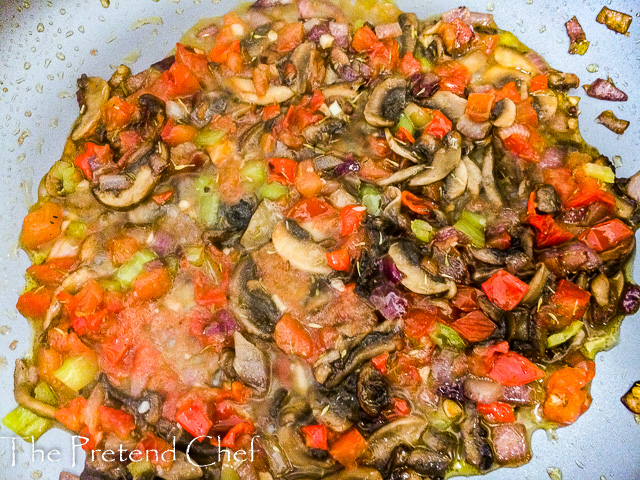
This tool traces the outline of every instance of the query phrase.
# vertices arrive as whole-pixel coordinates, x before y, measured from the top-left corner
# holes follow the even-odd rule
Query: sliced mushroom
[[[167,147],[159,141],[154,152],[145,156],[141,159],[128,167],[117,175],[125,177],[128,187],[119,190],[111,189],[104,189],[100,186],[93,188],[93,193],[97,200],[103,204],[111,208],[121,210],[127,209],[140,203],[150,195],[161,178],[161,171],[158,172],[155,164],[166,166],[169,160],[169,155]]]
[[[487,137],[491,131],[492,125],[490,122],[477,122],[473,121],[465,114],[459,118],[456,124],[456,129],[464,136],[472,140],[481,140]]]
[[[333,475],[324,478],[324,480],[383,480],[383,478],[379,471],[372,468],[360,467],[355,469],[343,470]]]
[[[531,77],[527,74],[513,68],[509,68],[499,65],[495,65],[488,68],[483,74],[482,79],[484,83],[492,84],[498,86],[502,86],[510,82],[519,80],[522,81],[529,82]]]
[[[538,68],[523,55],[516,51],[508,47],[498,46],[494,51],[494,57],[497,63],[505,67],[516,69],[528,75],[534,75],[540,72]]]
[[[253,250],[267,243],[270,239],[273,231],[276,225],[282,218],[282,212],[280,207],[275,203],[265,199],[258,206],[254,212],[245,231],[240,240],[241,245],[248,250]]]
[[[548,83],[551,88],[562,91],[566,91],[570,89],[577,88],[580,84],[578,76],[574,74],[570,73],[566,73],[554,71],[547,74]]]
[[[467,189],[472,195],[477,196],[480,194],[480,188],[482,180],[482,173],[480,168],[468,157],[464,157],[462,160],[466,167],[467,171]]]
[[[415,163],[419,163],[419,160],[410,150],[405,147],[397,140],[393,136],[388,128],[385,128],[385,135],[387,142],[389,146],[392,151],[400,156],[409,160]]]
[[[88,77],[84,76],[77,82],[80,89],[80,96],[83,101],[83,112],[71,135],[72,141],[78,141],[91,135],[95,132],[102,117],[105,106],[109,98],[110,89],[108,83],[101,78],[97,77]]]
[[[443,179],[453,171],[461,163],[461,138],[457,132],[454,132],[451,137],[452,139],[448,148],[438,150],[434,156],[432,164],[423,172],[412,178],[409,182],[409,186],[420,186],[432,184]]]
[[[493,148],[489,146],[485,155],[482,168],[482,186],[485,194],[490,203],[497,207],[502,206],[502,200],[496,186],[493,172],[494,166],[494,159]]]
[[[411,451],[406,461],[406,465],[413,470],[422,475],[436,476],[440,477],[444,475],[451,461],[451,460],[448,456],[441,453],[433,452],[423,447],[417,447]]]
[[[291,56],[291,60],[297,72],[292,88],[295,93],[300,95],[316,90],[322,83],[325,72],[324,62],[315,44],[311,42],[304,42],[296,47]]]
[[[453,120],[459,119],[465,112],[467,101],[466,99],[458,96],[452,92],[439,90],[424,102],[427,107],[440,110],[449,118]]]
[[[237,149],[245,161],[260,159],[264,157],[264,154],[260,145],[260,142],[265,131],[265,123],[259,121],[244,131],[238,140]]]
[[[491,113],[495,119],[492,122],[494,126],[504,128],[512,126],[515,121],[516,115],[516,105],[510,98],[505,98],[496,103]]]
[[[220,91],[214,91],[203,94],[194,106],[190,116],[191,123],[196,127],[201,129],[208,125],[215,115],[224,113],[227,107],[228,101],[228,93]]]
[[[329,274],[333,270],[328,266],[326,255],[327,251],[322,247],[311,240],[300,235],[302,229],[296,225],[293,221],[279,223],[275,228],[272,235],[272,240],[275,248],[279,255],[290,263],[294,267],[307,272],[317,274]],[[293,234],[291,230],[296,231]]]
[[[536,212],[539,214],[553,214],[559,211],[561,207],[561,201],[559,196],[554,187],[548,184],[540,184],[535,191],[535,198]]]
[[[414,53],[417,41],[418,23],[418,19],[416,13],[403,13],[398,16],[398,21],[402,30],[402,35],[397,38],[399,46],[400,59],[408,52]]]
[[[387,186],[395,183],[399,183],[404,181],[418,174],[428,167],[424,165],[415,165],[404,169],[400,170],[389,176],[378,181],[377,184],[381,186]]]
[[[404,79],[393,77],[385,80],[375,87],[370,96],[365,107],[364,116],[367,122],[376,127],[390,127],[395,125],[399,120],[401,114],[406,106],[407,100],[407,86]]]
[[[391,400],[386,379],[376,368],[369,364],[364,366],[359,373],[357,383],[357,394],[360,405],[364,412],[371,417],[376,417],[389,405]]]
[[[550,90],[545,90],[532,93],[533,101],[533,106],[537,113],[540,121],[547,121],[556,114],[558,106],[558,99],[556,93]]]
[[[447,200],[451,201],[461,196],[466,191],[468,182],[468,170],[465,162],[460,162],[456,168],[446,177],[444,187],[444,195]]]
[[[610,284],[607,276],[601,273],[591,281],[590,290],[597,304],[602,307],[606,307],[609,303]]]
[[[235,354],[233,364],[234,369],[243,383],[261,392],[266,390],[269,382],[269,368],[264,354],[252,343],[247,340],[241,333],[236,331],[234,335]]]
[[[243,102],[260,105],[277,104],[284,102],[292,97],[294,93],[290,88],[282,85],[269,87],[264,95],[260,96],[257,95],[253,81],[251,79],[238,77],[233,77],[228,80],[229,86],[232,90]]]
[[[348,83],[344,82],[327,86],[322,88],[322,92],[325,98],[336,97],[342,97],[351,100],[355,99],[358,95],[357,89],[358,85],[351,82]]]
[[[31,372],[23,360],[16,360],[14,375],[14,396],[17,403],[21,406],[28,409],[41,416],[53,419],[57,409],[55,406],[49,405],[32,397],[30,392],[34,387],[38,377],[36,371]]]
[[[492,450],[487,440],[488,433],[484,427],[480,423],[477,413],[474,406],[474,412],[468,416],[462,423],[460,429],[462,436],[465,459],[469,463],[482,471],[489,469],[493,463],[494,459]]]
[[[400,445],[415,446],[419,441],[423,431],[427,428],[428,424],[426,420],[418,416],[410,415],[394,421],[382,427],[374,432],[368,439],[369,451],[370,456],[365,459],[366,463],[381,469],[389,459],[393,450]]]
[[[287,424],[277,428],[277,435],[279,447],[284,454],[291,465],[302,478],[311,476],[315,478],[334,470],[335,463],[331,457],[321,460],[314,458],[308,448],[307,448],[299,427],[292,424]]]
[[[302,135],[309,144],[314,145],[326,145],[330,143],[335,135],[343,132],[346,125],[344,120],[337,118],[329,118],[324,121],[309,126],[303,130]]]
[[[411,245],[407,242],[399,242],[392,245],[389,249],[389,254],[396,266],[404,276],[402,283],[404,286],[413,292],[425,295],[434,295],[446,292],[453,294],[455,293],[455,284],[452,279],[438,278],[432,275],[420,267],[420,259],[415,254]]]

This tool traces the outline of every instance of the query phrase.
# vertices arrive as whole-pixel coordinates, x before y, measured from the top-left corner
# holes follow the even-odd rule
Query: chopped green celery
[[[79,221],[72,221],[68,226],[64,233],[71,237],[77,239],[82,239],[86,236],[87,226],[85,222]]]
[[[46,404],[55,406],[58,402],[57,397],[52,388],[44,381],[40,381],[36,386],[34,390],[34,397],[39,401],[46,403]]]
[[[427,222],[422,220],[416,219],[411,222],[411,229],[415,236],[420,240],[426,243],[430,241],[433,235],[434,231],[433,227]]]
[[[602,336],[596,337],[592,339],[587,340],[582,347],[583,352],[589,359],[594,359],[597,353],[608,350],[616,345],[618,340],[618,335],[617,331]]]
[[[441,346],[443,342],[455,348],[459,349],[464,348],[466,344],[459,335],[454,329],[448,326],[438,322],[436,329],[431,335],[432,340],[436,343]]]
[[[425,73],[429,72],[433,70],[434,66],[433,62],[428,59],[425,57],[421,57],[418,59],[421,65],[421,73]]]
[[[2,421],[4,425],[26,441],[30,443],[32,436],[34,441],[38,439],[43,434],[52,427],[52,421],[46,418],[41,417],[20,405],[4,417]]]
[[[572,54],[584,55],[587,51],[590,44],[590,42],[586,40],[581,40],[583,41],[573,42],[570,44],[569,53]]]
[[[43,264],[49,256],[50,248],[45,250],[26,250],[28,254],[30,260],[32,264],[37,265]]]
[[[199,131],[194,141],[197,147],[204,148],[213,146],[221,142],[226,135],[226,131],[215,129],[205,129]]]
[[[204,259],[204,247],[200,246],[194,246],[192,247],[187,247],[185,250],[185,255],[187,259],[192,265],[199,266],[203,265]]]
[[[260,161],[252,161],[245,164],[240,171],[241,175],[245,182],[245,188],[250,191],[254,191],[264,184],[267,179],[268,173],[267,169],[264,163]]]
[[[287,186],[283,185],[278,182],[274,181],[275,182],[268,183],[261,186],[257,193],[260,198],[265,198],[271,200],[278,200],[284,196],[289,194],[289,189]]]
[[[485,237],[484,228],[486,224],[486,219],[479,214],[464,210],[461,214],[457,222],[453,225],[455,229],[468,236],[472,241],[473,246],[477,248],[483,248],[485,245]]]
[[[515,49],[521,53],[525,53],[530,50],[512,33],[507,31],[505,31],[500,34],[499,39],[499,45]]]
[[[153,466],[149,460],[143,459],[145,460],[132,461],[127,467],[134,480],[145,478],[147,474],[151,474],[155,471]],[[150,457],[153,458],[153,456]]]
[[[164,261],[165,265],[172,277],[176,275],[179,269],[179,261],[176,255],[169,255],[171,256],[164,257],[163,261]]]
[[[49,173],[52,177],[59,181],[61,188],[57,191],[61,195],[65,195],[74,193],[79,182],[83,178],[79,171],[72,164],[61,160],[54,163]]]
[[[587,163],[583,165],[586,175],[601,181],[605,183],[614,183],[615,179],[615,175],[611,168],[607,166],[604,166],[593,163]]]
[[[353,32],[356,32],[359,28],[363,27],[365,23],[364,20],[359,19],[353,22]]]
[[[564,343],[574,337],[577,333],[581,331],[584,325],[582,321],[578,320],[572,323],[567,327],[561,331],[551,335],[547,339],[547,347],[552,348],[559,345]]]
[[[122,291],[122,284],[117,280],[104,278],[106,279],[102,279],[98,282],[103,289],[107,291],[116,292]]]
[[[79,391],[94,380],[98,372],[98,365],[94,359],[84,355],[78,355],[67,358],[59,368],[55,371],[54,376],[68,387],[75,391]]]
[[[142,272],[145,263],[146,263],[157,258],[156,254],[150,250],[146,249],[137,252],[126,262],[120,266],[115,275],[116,280],[118,280],[123,287],[127,288],[131,286],[138,275]]]
[[[370,215],[376,216],[381,212],[382,202],[382,196],[380,192],[374,187],[370,185],[365,185],[361,188],[360,192],[362,199],[362,204],[366,207],[367,211]]]
[[[408,116],[403,113],[400,116],[400,118],[395,130],[397,132],[400,128],[404,128],[405,129],[412,135],[415,133],[415,129],[414,125]]]
[[[195,187],[197,192],[198,206],[197,212],[198,220],[207,226],[212,227],[217,223],[220,201],[216,183],[213,177],[204,175],[199,177],[196,181]]]
[[[27,274],[25,275],[26,283],[22,293],[27,292],[33,290],[39,287],[40,285],[31,275]]]
[[[404,111],[404,115],[406,115],[415,127],[419,129],[425,127],[430,121],[432,116],[427,113],[423,108],[419,106],[414,103],[409,103]]]

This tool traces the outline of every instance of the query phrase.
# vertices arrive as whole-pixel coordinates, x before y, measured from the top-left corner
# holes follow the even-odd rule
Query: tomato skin
[[[344,466],[348,468],[355,467],[358,459],[367,448],[367,442],[356,428],[352,428],[343,434],[331,444],[329,451],[330,455],[337,461]]]
[[[429,124],[425,127],[425,131],[429,134],[441,140],[452,128],[452,122],[443,114],[438,110],[434,110],[433,117]]]
[[[603,222],[592,227],[581,234],[578,238],[596,252],[602,252],[616,246],[628,238],[633,237],[633,230],[618,218]]]
[[[477,404],[477,408],[478,412],[486,417],[491,423],[512,423],[516,421],[514,410],[513,406],[500,402],[495,402],[488,404]]]
[[[301,323],[286,313],[277,323],[275,329],[275,341],[278,347],[286,353],[300,356],[303,358],[310,358],[314,353],[315,347],[310,335],[304,328]]]
[[[199,399],[195,400],[191,400],[180,408],[176,415],[176,421],[186,430],[192,435],[197,438],[199,442],[203,442],[204,438],[198,438],[206,435],[213,425],[208,416],[206,407],[203,401]]]
[[[529,290],[529,286],[516,277],[504,270],[500,270],[482,284],[482,289],[490,300],[502,309],[506,311],[513,310],[520,302]]]
[[[161,192],[152,196],[153,201],[158,205],[163,205],[169,201],[173,196],[174,194],[174,190],[170,189],[163,192]]]
[[[434,210],[438,208],[436,203],[429,199],[422,198],[408,191],[403,191],[401,194],[401,201],[403,205],[404,205],[412,211],[420,215],[424,215],[428,214]]]
[[[232,449],[236,447],[237,438],[236,437],[240,435],[245,434],[253,433],[255,428],[252,422],[240,422],[232,427],[223,438],[221,442],[220,441],[220,446]]]
[[[538,367],[522,355],[512,352],[502,354],[498,354],[493,361],[493,366],[488,376],[499,383],[506,386],[520,386],[534,381],[544,377],[544,372]]]
[[[39,319],[45,316],[50,305],[53,292],[52,288],[44,287],[36,290],[27,291],[20,296],[16,305],[16,307],[21,314],[26,317],[35,319]]]
[[[349,270],[350,264],[349,250],[346,248],[342,248],[328,253],[327,252],[326,256],[329,266],[333,269],[337,271],[345,271]]]
[[[315,449],[328,450],[328,434],[327,427],[323,425],[309,425],[301,428],[302,433],[305,435],[305,443],[307,447]]]
[[[358,205],[347,205],[340,210],[341,236],[347,236],[357,231],[366,217],[366,207]]]
[[[60,235],[61,231],[64,212],[63,207],[57,204],[51,202],[47,202],[37,209],[30,212],[25,218],[23,222],[23,227],[20,239],[23,245],[29,249],[35,249],[51,241]]]

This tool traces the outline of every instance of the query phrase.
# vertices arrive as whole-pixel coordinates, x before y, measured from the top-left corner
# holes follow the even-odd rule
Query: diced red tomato
[[[472,93],[469,94],[465,112],[472,121],[479,122],[485,122],[489,120],[494,101],[494,93]]]
[[[117,365],[125,356],[128,352],[131,346],[131,339],[126,333],[114,336],[109,342],[102,343],[101,347],[104,357],[108,360],[111,365]]]
[[[309,426],[302,427],[301,430],[305,437],[305,443],[308,448],[325,450],[329,450],[328,443],[328,431],[326,426],[322,425],[307,425]]]
[[[527,384],[544,377],[544,372],[538,367],[522,355],[512,352],[501,354],[497,354],[493,362],[493,366],[488,376],[492,379],[501,384],[507,386],[517,386]]]
[[[196,271],[193,276],[194,294],[195,300],[198,305],[205,307],[211,307],[220,308],[225,307],[227,303],[226,292],[221,286],[213,285],[206,275],[200,271]]]
[[[192,95],[201,89],[200,83],[195,75],[190,70],[190,69],[181,63],[175,62],[168,71],[171,81],[171,94],[175,97]]]
[[[566,327],[573,321],[581,318],[586,311],[591,295],[591,294],[568,280],[561,279],[558,284],[554,293],[549,299],[547,304],[540,309],[536,317],[537,321],[546,328],[553,330],[559,330]]]
[[[302,196],[307,197],[313,197],[319,194],[322,190],[326,182],[316,172],[312,159],[306,159],[298,163],[295,178],[295,186]]]
[[[140,249],[140,244],[134,237],[128,236],[118,236],[108,241],[107,245],[112,263],[116,266],[120,266],[128,260]]]
[[[459,285],[455,297],[451,301],[452,305],[456,308],[464,312],[470,312],[479,309],[478,302],[478,290],[472,287],[465,286],[463,285]]]
[[[408,191],[403,191],[401,194],[401,201],[403,205],[404,205],[412,211],[420,215],[424,215],[428,214],[438,208],[437,204],[433,201],[429,199],[419,197]]]
[[[232,449],[236,448],[237,437],[243,434],[249,434],[254,432],[255,430],[253,423],[249,422],[242,422],[235,425],[229,430],[220,443],[220,446],[223,447]]]
[[[531,97],[526,100],[519,103],[516,107],[516,117],[515,121],[520,124],[525,125],[529,125],[535,127],[537,127],[539,123],[538,117],[536,112],[532,105],[532,99]]]
[[[597,180],[585,174],[583,169],[577,167],[574,172],[574,177],[577,187],[570,197],[562,204],[566,208],[571,208],[584,206],[588,206],[595,202],[599,202],[607,206],[612,210],[615,206],[615,198],[612,193],[603,189],[601,183]]]
[[[539,155],[534,148],[530,140],[519,134],[513,134],[503,140],[504,145],[509,151],[523,159],[533,162],[537,162],[539,159]]]
[[[478,310],[471,312],[455,321],[451,326],[454,330],[460,334],[463,338],[469,342],[479,342],[489,337],[495,330],[496,326],[485,314]]]
[[[133,416],[121,410],[100,405],[98,409],[100,422],[105,432],[109,432],[113,433],[122,440],[127,439],[135,428],[135,422]]]
[[[271,168],[272,174],[271,180],[279,182],[285,185],[290,185],[294,183],[296,168],[297,170],[298,163],[294,160],[286,158],[269,158],[269,164]]]
[[[134,280],[134,289],[137,296],[143,301],[159,299],[168,293],[172,285],[171,277],[166,268],[158,268],[141,274]]]
[[[88,401],[82,397],[77,397],[72,400],[64,407],[58,409],[55,414],[55,418],[67,428],[75,432],[79,432],[84,425],[84,417],[83,413]]]
[[[281,318],[276,325],[275,330],[275,341],[277,346],[287,354],[297,355],[303,358],[310,358],[314,353],[315,347],[312,338],[304,328],[301,323],[291,316],[285,313]]]
[[[540,74],[535,76],[531,79],[530,88],[530,92],[534,92],[542,90],[546,90],[548,87],[548,81],[546,75]]]
[[[552,215],[540,215],[536,213],[535,198],[535,193],[531,192],[528,203],[528,214],[527,221],[537,230],[536,237],[536,245],[540,247],[549,247],[559,245],[574,238],[574,234],[563,225],[555,220]]]
[[[152,196],[153,201],[158,205],[163,205],[167,202],[172,198],[174,194],[174,189],[170,189],[156,194]]]
[[[21,242],[26,248],[33,249],[37,248],[51,241],[60,235],[63,218],[64,210],[62,206],[51,202],[47,202],[40,207],[30,212],[25,218],[23,222],[23,227],[21,235]]]
[[[279,104],[275,104],[273,105],[268,105],[263,108],[262,113],[262,120],[265,121],[272,119],[279,115],[281,111],[281,108]]]
[[[385,374],[387,370],[387,363],[389,358],[389,354],[390,353],[386,352],[382,354],[375,357],[371,360],[373,365],[380,373]]]
[[[52,288],[42,287],[35,290],[28,291],[22,294],[19,298],[16,307],[23,316],[34,319],[42,319],[46,314],[50,305],[53,292]]]
[[[425,128],[425,132],[441,140],[452,128],[452,122],[443,114],[438,110],[433,111],[433,117],[429,124]]]
[[[441,90],[445,91],[449,91],[463,97],[466,86],[471,81],[471,76],[466,67],[461,64],[454,61],[448,61],[437,65],[434,69],[434,72],[441,78],[440,85]]]
[[[525,296],[529,289],[528,285],[516,277],[504,270],[500,270],[482,284],[482,289],[490,300],[502,309],[506,311],[513,310]]]
[[[578,238],[596,252],[600,252],[611,249],[619,244],[623,241],[633,236],[633,230],[618,218],[609,220],[596,225],[583,232]]]
[[[350,263],[349,250],[346,248],[340,248],[340,249],[327,253],[326,256],[329,266],[333,269],[337,271],[345,271],[349,270]]]
[[[101,286],[94,280],[89,280],[74,297],[74,309],[73,314],[77,316],[84,316],[92,314],[99,308],[103,300],[104,292]]]
[[[330,455],[337,461],[344,466],[348,468],[352,468],[356,466],[357,460],[363,454],[367,447],[367,442],[356,428],[352,428],[343,434],[331,444],[329,451]]]
[[[395,136],[400,140],[405,143],[415,143],[415,140],[413,136],[407,129],[403,127],[399,127],[397,131]]]
[[[546,386],[547,397],[543,406],[543,414],[549,420],[563,424],[569,424],[574,422],[588,407],[590,403],[590,399],[584,388],[591,381],[595,369],[593,362],[587,361],[581,367],[565,367],[553,373],[549,379]]]
[[[230,54],[234,53],[238,53],[240,50],[240,44],[239,40],[233,40],[228,43],[217,43],[208,54],[208,60],[215,63],[225,63],[229,58]]]
[[[434,312],[423,309],[410,309],[403,318],[405,334],[415,339],[419,339],[433,332],[436,326],[437,320],[437,315],[433,315]]]
[[[91,142],[87,142],[85,145],[85,151],[77,156],[74,161],[75,166],[81,170],[87,179],[92,180],[93,178],[93,173],[89,162],[92,160],[101,165],[105,165],[110,163],[113,157],[113,154],[109,145],[100,146]]]
[[[279,30],[278,31],[278,37],[276,45],[276,50],[280,53],[284,53],[292,51],[296,47],[304,41],[305,32],[304,31],[304,26],[302,22],[294,22],[286,25]]]
[[[494,402],[496,403],[485,404],[477,403],[477,408],[478,412],[487,418],[491,423],[512,423],[516,420],[513,406],[502,402]]]
[[[106,122],[108,130],[113,130],[125,127],[130,121],[136,109],[136,107],[119,97],[115,96],[108,101],[105,107]]]
[[[412,52],[407,52],[403,57],[400,63],[399,68],[400,73],[404,76],[408,78],[412,76],[421,71],[421,65],[420,61],[415,58]]]
[[[357,30],[354,35],[352,42],[352,47],[355,51],[359,53],[369,51],[378,41],[377,37],[370,27],[365,25]]]
[[[55,285],[60,283],[77,262],[76,257],[61,257],[55,259],[49,260],[45,263],[40,265],[33,265],[27,268],[26,272],[40,284],[45,285]]]
[[[176,62],[180,63],[187,67],[200,82],[205,83],[211,75],[209,69],[206,55],[195,52],[182,44],[178,43],[176,46],[176,52],[175,56]]]
[[[319,217],[327,215],[333,215],[337,212],[329,203],[322,199],[317,197],[309,197],[311,198],[306,198],[299,201],[289,210],[288,217],[300,221],[307,221]]]
[[[376,74],[382,71],[390,71],[395,68],[399,60],[399,52],[398,45],[395,39],[390,38],[375,43],[369,51],[369,61],[368,63]]]
[[[491,35],[480,33],[478,33],[478,38],[476,42],[476,45],[479,50],[488,55],[492,53],[499,44],[499,35]]]
[[[357,231],[358,231],[360,224],[366,219],[366,209],[364,206],[356,205],[347,205],[340,210],[341,236],[347,236]]]
[[[313,112],[317,111],[325,102],[325,98],[321,90],[317,89],[319,90],[315,90],[311,98],[309,105],[310,110]]]
[[[172,447],[169,443],[150,432],[146,432],[144,436],[136,446],[136,450],[141,452],[140,458],[148,459],[151,464],[168,469],[173,465],[173,456]],[[132,460],[137,460],[137,457],[132,457]]]
[[[515,82],[509,82],[503,86],[500,90],[495,91],[495,101],[496,103],[500,101],[505,98],[508,98],[517,104],[521,102],[521,97],[516,87]]]
[[[179,409],[176,415],[176,421],[201,443],[205,438],[199,438],[205,436],[211,428],[213,424],[208,416],[207,409],[203,401],[198,399],[189,401]]]
[[[171,147],[175,147],[183,143],[192,142],[195,138],[198,132],[195,127],[188,125],[176,124],[171,117],[161,132],[161,139]]]
[[[468,44],[473,37],[473,32],[470,27],[463,22],[458,17],[449,22],[445,22],[441,24],[438,30],[439,35],[442,37],[446,50],[451,52],[460,50]]]

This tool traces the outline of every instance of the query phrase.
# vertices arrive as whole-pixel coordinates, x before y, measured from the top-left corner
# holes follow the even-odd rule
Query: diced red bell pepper
[[[537,162],[539,159],[539,155],[529,140],[522,135],[518,134],[513,134],[503,140],[504,145],[509,151],[523,159],[533,162]]]
[[[240,50],[240,44],[239,40],[234,40],[227,43],[217,43],[208,54],[208,60],[215,63],[223,63],[227,62],[230,54],[234,53],[238,53]]]
[[[420,61],[415,58],[412,52],[407,52],[403,57],[400,63],[399,68],[400,73],[407,78],[411,77],[417,73],[421,72],[421,65]]]
[[[544,377],[544,372],[538,367],[522,355],[511,352],[496,355],[493,362],[493,367],[489,373],[488,377],[505,386],[520,386],[534,381]]]
[[[359,53],[369,51],[378,41],[377,37],[370,27],[365,25],[357,30],[354,35],[352,42],[352,47],[355,51]]]
[[[112,262],[115,266],[119,266],[123,264],[133,256],[140,248],[140,244],[136,238],[131,236],[125,236],[121,235],[113,238],[107,242],[107,245]]]
[[[170,189],[159,193],[152,196],[153,201],[158,205],[163,205],[169,201],[173,196],[174,194],[174,189]]]
[[[329,451],[330,455],[337,461],[344,466],[348,468],[352,468],[356,466],[358,458],[363,454],[367,447],[367,442],[356,428],[352,428],[343,434],[331,444]]]
[[[459,96],[463,96],[467,85],[471,79],[471,75],[465,66],[455,61],[448,61],[437,65],[434,69],[434,72],[441,78],[440,85],[441,90],[445,91],[449,91]]]
[[[486,404],[478,403],[477,408],[478,412],[487,418],[491,423],[512,423],[516,420],[513,406],[502,402],[493,402],[495,403]]]
[[[601,183],[597,180],[585,174],[581,168],[576,168],[573,175],[577,185],[577,187],[573,194],[565,201],[563,206],[566,208],[571,208],[584,206],[588,206],[595,202],[599,202],[607,206],[612,210],[615,206],[615,198],[613,194],[603,189]]]
[[[205,438],[199,438],[205,436],[211,428],[213,424],[208,416],[207,409],[203,401],[201,400],[191,400],[180,408],[176,415],[176,421],[201,443]]]
[[[341,209],[339,214],[341,227],[341,236],[347,236],[357,231],[360,225],[366,217],[366,207],[358,205],[347,205]]]
[[[84,424],[84,409],[87,404],[87,400],[82,397],[77,397],[72,400],[64,407],[58,409],[55,414],[55,418],[67,428],[75,432],[79,432],[82,428]]]
[[[591,294],[568,280],[561,279],[558,284],[554,293],[549,299],[547,304],[541,308],[537,316],[537,321],[547,328],[553,327],[554,330],[565,328],[573,321],[581,318],[586,311],[591,295]]]
[[[200,90],[200,83],[196,76],[183,64],[175,62],[167,72],[170,80],[170,93],[172,97],[188,96],[193,94]]]
[[[278,35],[276,46],[276,50],[280,53],[290,52],[296,47],[304,41],[305,32],[304,31],[304,26],[302,22],[294,22],[286,25],[277,31]]]
[[[495,101],[496,103],[500,101],[505,98],[508,98],[517,104],[521,102],[521,97],[516,88],[515,82],[509,82],[503,86],[500,90],[495,91]]]
[[[535,76],[531,79],[530,88],[530,92],[534,92],[542,90],[546,90],[548,87],[548,81],[546,75],[540,74]]]
[[[500,270],[483,283],[481,287],[489,299],[491,301],[505,311],[513,310],[525,296],[529,289],[528,285],[516,277],[504,270]]]
[[[223,447],[232,449],[236,448],[237,437],[243,434],[253,433],[255,430],[253,423],[249,422],[242,422],[235,425],[229,430],[220,443],[220,446]]]
[[[429,124],[425,128],[425,132],[441,140],[452,128],[452,122],[443,114],[438,110],[433,111],[433,117]]]
[[[536,213],[535,196],[535,192],[531,192],[528,203],[528,214],[527,221],[537,230],[536,239],[536,245],[543,248],[559,245],[574,238],[574,234],[562,224],[555,221],[552,215],[540,215]]]
[[[328,253],[326,254],[327,262],[331,268],[337,271],[345,271],[349,270],[350,263],[349,250],[345,247]]]
[[[303,325],[290,315],[284,314],[276,325],[274,337],[277,346],[286,353],[300,356],[307,359],[313,355],[315,348],[312,338]]]
[[[125,127],[130,121],[136,109],[136,107],[119,97],[115,96],[108,101],[105,107],[106,124],[108,130],[113,130]]]
[[[468,97],[467,104],[465,110],[466,115],[474,122],[485,122],[489,120],[493,106],[495,97],[493,93],[470,93]]]
[[[375,357],[371,360],[373,365],[380,373],[385,374],[387,370],[387,363],[389,358],[389,354],[390,353],[386,352],[382,354]]]
[[[326,215],[333,215],[337,212],[329,203],[322,199],[317,197],[309,197],[311,198],[306,198],[299,201],[289,210],[288,217],[298,221],[306,221]]]
[[[431,307],[428,309],[412,309],[407,312],[403,318],[405,334],[414,339],[419,339],[433,332],[440,317],[438,307]]]
[[[88,181],[93,179],[93,173],[89,162],[92,160],[101,165],[105,165],[110,163],[113,157],[113,154],[109,145],[100,146],[91,142],[87,142],[85,145],[85,151],[77,156],[74,161],[75,166],[81,169]]]
[[[273,105],[268,105],[263,108],[262,113],[262,120],[265,121],[272,119],[279,115],[281,111],[281,108],[279,104],[275,104]]]
[[[399,58],[399,52],[398,45],[395,39],[389,38],[382,41],[377,41],[369,51],[369,64],[374,72],[378,73],[382,71],[392,71],[397,65]]]
[[[321,90],[317,89],[319,90],[315,90],[310,101],[309,106],[309,107],[313,113],[314,112],[318,110],[325,102],[325,98]]]
[[[397,131],[395,136],[400,140],[405,143],[415,143],[415,140],[413,136],[407,129],[403,127],[399,127]]]
[[[425,215],[430,213],[437,209],[438,205],[433,201],[429,199],[420,197],[408,191],[403,191],[401,194],[401,203],[415,213],[421,215]]]
[[[579,240],[583,242],[596,252],[602,252],[616,246],[625,240],[633,236],[633,230],[618,218],[609,220],[596,225],[588,229],[579,236]]]
[[[99,419],[104,431],[113,433],[122,440],[127,439],[135,428],[135,422],[133,416],[121,410],[100,405],[98,409],[99,415]]]
[[[301,428],[302,433],[305,435],[305,443],[308,448],[327,450],[329,449],[328,444],[328,430],[326,426],[322,425],[309,425]]]
[[[270,158],[269,162],[272,172],[272,176],[271,181],[276,181],[285,185],[292,185],[295,179],[295,174],[298,163],[294,160],[286,158]]]
[[[538,117],[536,112],[532,105],[532,99],[531,97],[526,100],[519,103],[516,107],[516,117],[515,121],[520,124],[525,125],[529,125],[535,127],[537,127],[539,123]]]
[[[479,342],[486,339],[494,332],[496,327],[495,323],[488,318],[484,313],[479,310],[471,312],[455,321],[451,326],[456,331],[466,340],[471,343],[475,342]]]
[[[35,290],[28,291],[22,294],[19,298],[16,307],[23,316],[34,319],[42,319],[46,314],[50,305],[53,291],[50,287],[42,287]]]

